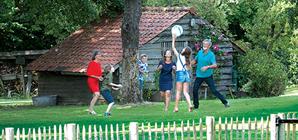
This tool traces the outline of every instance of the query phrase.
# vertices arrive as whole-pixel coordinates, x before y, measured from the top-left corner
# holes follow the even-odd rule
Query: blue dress
[[[173,86],[172,71],[173,70],[172,67],[177,65],[173,62],[172,62],[169,64],[165,63],[164,61],[160,61],[158,66],[161,65],[162,65],[162,67],[159,79],[159,90],[162,91],[171,90]]]

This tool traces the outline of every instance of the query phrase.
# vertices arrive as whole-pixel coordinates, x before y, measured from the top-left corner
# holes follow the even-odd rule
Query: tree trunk
[[[121,102],[124,103],[129,103],[134,102],[132,103],[141,102],[143,98],[143,97],[140,96],[138,77],[137,55],[139,44],[139,23],[141,15],[141,0],[125,0],[124,3],[124,11],[122,24],[121,29],[122,42],[123,54],[123,59],[121,68],[122,72],[121,79],[123,87],[121,92]]]

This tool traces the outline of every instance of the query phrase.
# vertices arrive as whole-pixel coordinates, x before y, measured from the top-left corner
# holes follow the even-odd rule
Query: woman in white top
[[[177,58],[176,67],[177,67],[176,72],[176,98],[174,112],[178,112],[178,105],[180,98],[180,96],[182,89],[188,105],[189,110],[187,111],[192,112],[193,108],[190,101],[189,90],[189,84],[191,81],[191,72],[190,74],[191,67],[190,62],[191,48],[187,47],[183,48],[183,50],[179,54],[175,46],[176,35],[174,33],[172,36],[172,47],[173,51]]]

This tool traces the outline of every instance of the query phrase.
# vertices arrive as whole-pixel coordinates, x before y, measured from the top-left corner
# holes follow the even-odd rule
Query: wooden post
[[[76,136],[76,124],[72,123],[68,124],[66,126],[66,132],[65,136],[66,140],[76,140],[77,139]]]
[[[213,127],[214,129],[214,117],[212,116],[206,116],[206,120],[207,134],[207,140],[214,140],[213,131],[214,131]]]
[[[283,124],[279,124],[278,131],[278,140],[285,140],[285,124],[281,123]],[[280,119],[285,119],[285,114],[283,113],[278,113],[278,117],[280,117]]]
[[[5,140],[14,140],[14,128],[5,128]]]
[[[276,125],[276,121],[277,115],[275,114],[271,114],[270,117],[270,140],[277,140],[278,138],[278,127]]]
[[[138,123],[136,122],[130,122],[129,127],[129,136],[130,140],[138,140]]]

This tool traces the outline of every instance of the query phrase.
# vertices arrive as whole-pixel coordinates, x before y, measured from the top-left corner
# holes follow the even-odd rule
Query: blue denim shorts
[[[101,93],[103,97],[107,102],[108,104],[114,102],[114,100],[111,94],[111,91],[106,89],[101,92]]]
[[[190,79],[191,73],[190,71],[176,71],[176,82],[191,82],[191,77]]]

